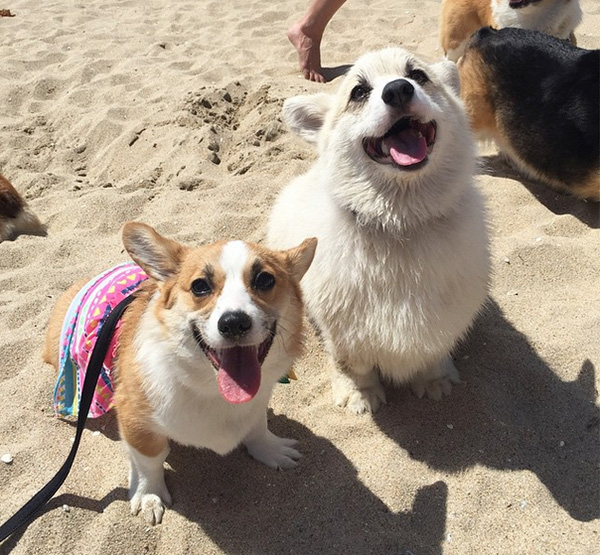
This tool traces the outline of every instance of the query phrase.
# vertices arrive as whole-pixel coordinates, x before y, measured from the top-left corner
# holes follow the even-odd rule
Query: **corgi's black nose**
[[[238,339],[247,333],[252,328],[252,320],[250,316],[244,312],[237,310],[223,313],[219,319],[217,325],[219,331],[222,336],[228,339]]]
[[[414,94],[414,88],[412,84],[405,79],[397,79],[386,84],[382,92],[381,96],[384,103],[390,106],[398,108],[404,108],[406,104],[411,100]]]

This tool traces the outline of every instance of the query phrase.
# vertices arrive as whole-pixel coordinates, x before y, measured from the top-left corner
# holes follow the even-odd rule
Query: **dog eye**
[[[204,279],[200,278],[193,281],[191,285],[191,290],[194,295],[199,297],[208,295],[213,291],[209,283]]]
[[[364,85],[356,85],[352,90],[350,95],[350,99],[354,101],[361,101],[367,99],[371,90],[370,88]]]
[[[267,291],[273,288],[275,284],[275,277],[271,274],[267,272],[263,271],[256,275],[254,282],[254,287],[259,290],[263,291]]]
[[[419,69],[414,69],[409,72],[409,73],[407,77],[417,82],[418,84],[423,85],[428,82],[429,82],[429,78],[427,74],[423,71]]]

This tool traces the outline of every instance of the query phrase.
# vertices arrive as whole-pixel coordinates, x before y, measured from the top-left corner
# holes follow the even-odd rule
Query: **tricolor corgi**
[[[461,93],[473,130],[484,140],[493,139],[502,153],[524,174],[549,186],[588,200],[600,201],[600,50],[588,50],[576,47],[565,41],[534,31],[510,28],[498,30],[483,28],[473,35],[459,64],[461,80]]]
[[[60,371],[54,402],[59,414],[73,414],[78,387],[67,380],[84,372],[96,333],[107,313],[123,296],[135,295],[116,332],[115,351],[109,349],[92,408],[99,415],[113,404],[110,378],[114,376],[114,400],[120,433],[130,455],[130,494],[132,514],[141,511],[148,523],[160,523],[171,497],[164,481],[163,464],[169,452],[169,440],[226,454],[243,443],[252,457],[273,468],[293,468],[301,455],[294,447],[296,441],[275,436],[267,428],[267,407],[274,384],[291,369],[294,358],[300,353],[303,337],[303,304],[299,281],[310,266],[316,249],[316,239],[306,239],[300,246],[280,252],[242,241],[221,242],[192,249],[159,235],[153,228],[140,223],[126,223],[122,233],[126,250],[137,265],[120,265],[91,280],[87,285],[76,284],[59,299],[50,320],[43,357]],[[114,353],[114,373],[109,367]]]
[[[14,240],[19,234],[24,234],[46,236],[46,228],[39,220],[37,216],[32,212],[23,198],[7,179],[0,175],[0,242],[7,240]]]
[[[333,363],[332,381],[334,402],[357,413],[373,411],[386,399],[380,379],[411,384],[415,394],[439,398],[460,380],[451,358],[452,349],[469,328],[487,296],[490,267],[484,200],[474,185],[475,159],[474,145],[458,91],[458,68],[453,62],[426,63],[402,49],[392,48],[363,55],[348,73],[336,93],[294,97],[284,102],[283,115],[288,125],[302,137],[318,145],[319,158],[307,173],[295,179],[282,191],[272,211],[268,228],[268,242],[274,248],[288,248],[305,235],[318,237],[319,245],[314,262],[302,281],[308,313],[319,328]]]
[[[564,39],[569,39],[575,44],[574,30],[581,21],[582,13],[579,0],[442,0],[441,21],[441,43],[447,59],[457,61],[463,53],[468,39],[479,28],[489,26],[496,28],[512,27],[535,30]]]

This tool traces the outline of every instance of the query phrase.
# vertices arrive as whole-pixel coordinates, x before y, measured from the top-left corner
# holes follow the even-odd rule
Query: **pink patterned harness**
[[[132,263],[124,263],[110,269],[88,282],[79,292],[70,305],[63,322],[59,355],[59,371],[54,393],[54,405],[57,416],[78,416],[79,400],[90,357],[101,328],[111,310],[122,300],[132,294],[148,276],[140,267]],[[116,326],[98,381],[89,413],[89,417],[97,417],[106,413],[112,405],[114,387],[112,377],[113,361],[120,332],[121,321]]]

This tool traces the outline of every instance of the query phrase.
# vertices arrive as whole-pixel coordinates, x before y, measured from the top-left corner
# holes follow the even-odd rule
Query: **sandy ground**
[[[332,406],[325,355],[316,337],[310,335],[305,356],[295,366],[300,381],[275,389],[269,426],[278,434],[299,439],[304,458],[295,470],[277,473],[254,461],[241,449],[226,457],[175,445],[167,462],[167,482],[175,500],[160,526],[151,528],[128,512],[126,459],[111,416],[89,423],[73,471],[38,520],[0,546],[0,552],[20,554],[311,554],[589,554],[599,545],[599,429],[596,403],[600,357],[600,242],[598,205],[574,200],[520,179],[490,155],[477,182],[487,197],[491,221],[494,276],[490,303],[455,356],[464,382],[441,402],[415,399],[407,389],[388,389],[388,404],[373,416],[355,416]],[[54,417],[51,400],[55,372],[40,359],[44,331],[54,301],[73,281],[126,259],[119,237],[122,223],[135,218],[178,240],[192,244],[223,238],[262,240],[268,211],[278,191],[315,159],[311,148],[288,133],[279,116],[283,100],[298,93],[336,90],[339,79],[323,86],[303,80],[284,30],[306,9],[305,0],[135,1],[40,2],[12,0],[4,4],[16,17],[0,19],[0,171],[19,189],[49,229],[48,238],[26,237],[0,244],[0,454],[12,454],[12,464],[0,463],[0,522],[9,517],[56,472],[70,448],[75,427]],[[348,1],[330,24],[323,45],[323,63],[334,72],[370,49],[400,44],[432,62],[441,58],[438,37],[439,1]],[[600,48],[600,3],[583,0],[584,20],[577,33],[581,47]]]

